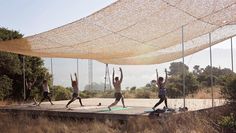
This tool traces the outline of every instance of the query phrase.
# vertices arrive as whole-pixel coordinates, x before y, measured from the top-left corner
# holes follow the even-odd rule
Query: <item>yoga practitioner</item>
[[[157,83],[159,90],[159,95],[158,95],[160,99],[158,103],[156,103],[152,109],[155,110],[155,108],[159,105],[164,101],[165,101],[165,107],[168,108],[167,104],[166,91],[165,84],[166,86],[167,78],[167,69],[165,69],[165,71],[166,77],[164,82],[164,78],[162,77],[158,77],[158,72],[156,73],[157,75]]]
[[[48,81],[47,80],[43,80],[43,86],[42,84],[43,88],[43,97],[39,103],[38,106],[40,106],[41,102],[42,102],[46,99],[48,99],[52,106],[53,105],[54,105],[51,100],[51,99],[48,94],[50,93],[49,86],[48,85]]]
[[[26,86],[26,96],[24,100],[25,101],[27,101],[30,97],[32,88],[36,81],[36,78],[34,78],[32,82],[32,80],[27,80],[26,78],[26,84],[25,82]],[[36,97],[33,97],[34,103],[33,105],[36,105],[37,103],[37,102],[35,98]]]
[[[70,75],[71,79],[71,81],[73,89],[73,94],[71,100],[67,103],[66,107],[67,109],[69,104],[70,104],[77,99],[79,99],[80,105],[83,106],[81,99],[78,95],[79,95],[78,80],[76,73],[75,74],[75,80],[76,78],[75,82],[72,77],[72,75]]]
[[[119,77],[115,77],[114,79],[115,71],[113,67],[113,71],[112,80],[115,91],[115,95],[114,93],[115,98],[115,102],[114,102],[110,105],[108,107],[109,110],[111,110],[111,107],[116,105],[120,100],[121,99],[123,105],[123,109],[124,107],[125,109],[124,98],[121,92],[121,85],[123,78],[123,73],[121,68],[119,68],[119,69],[121,73],[120,80]]]

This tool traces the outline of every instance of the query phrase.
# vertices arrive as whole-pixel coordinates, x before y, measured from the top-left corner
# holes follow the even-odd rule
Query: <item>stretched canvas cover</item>
[[[54,29],[18,40],[4,41],[0,41],[0,50],[15,53],[26,55],[42,57],[54,57],[71,58],[92,59],[109,64],[124,64],[129,65],[154,64],[162,63],[180,58],[182,55],[182,36],[184,41],[185,56],[189,55],[209,47],[209,33],[211,33],[211,41],[212,45],[230,38],[236,35],[236,0],[120,0],[96,12],[91,15],[76,21]],[[182,26],[183,28],[183,37],[182,34]]]

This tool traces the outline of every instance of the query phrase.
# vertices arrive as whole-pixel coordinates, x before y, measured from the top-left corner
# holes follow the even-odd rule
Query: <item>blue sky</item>
[[[26,36],[29,36],[58,27],[74,21],[91,14],[94,12],[99,10],[116,1],[114,0],[47,0],[0,0],[0,26],[5,27],[19,31]],[[161,76],[164,74],[164,69],[169,67],[170,62],[157,65],[151,65],[143,66],[145,65],[135,66],[120,66],[123,68],[124,74],[123,88],[127,87],[138,86],[138,87],[143,86],[151,80],[155,78],[155,69],[158,68]],[[69,74],[76,72],[76,59],[53,59],[54,84],[57,85],[70,86]],[[213,53],[213,65],[216,66],[231,68],[230,49],[230,42],[231,41],[227,40],[224,42],[216,45],[212,47]],[[203,67],[207,66],[209,63],[209,49],[206,49],[195,54],[186,57],[186,64],[192,68],[196,63]],[[88,82],[88,77],[87,60],[79,60],[79,68],[80,88],[84,89],[83,88]],[[94,76],[93,80],[98,83],[104,82],[105,65],[94,60]],[[45,58],[45,65],[50,71],[50,60]],[[114,66],[117,72],[119,66],[114,65],[110,65],[110,71]],[[236,40],[234,37],[234,44],[236,44]],[[236,50],[234,47],[234,52],[236,55]],[[236,66],[235,62],[233,66]]]

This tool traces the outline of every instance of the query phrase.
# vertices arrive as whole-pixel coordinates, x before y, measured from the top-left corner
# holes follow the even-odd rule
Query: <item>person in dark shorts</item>
[[[48,81],[47,80],[43,80],[43,86],[42,84],[43,88],[43,97],[39,103],[38,105],[39,107],[41,103],[46,99],[48,99],[52,106],[53,105],[54,105],[51,100],[51,99],[48,94],[50,93],[49,86],[48,85]]]
[[[25,82],[26,88],[26,96],[24,100],[25,101],[27,101],[30,97],[32,88],[36,81],[36,78],[32,79],[34,80],[27,80],[26,78],[26,84]],[[35,106],[37,103],[37,102],[35,98],[36,97],[33,97],[34,103]]]
[[[124,107],[125,109],[124,98],[121,92],[121,85],[123,78],[123,73],[121,68],[119,68],[119,69],[121,73],[120,79],[119,81],[119,77],[115,77],[114,79],[115,71],[113,67],[113,71],[112,80],[115,91],[114,97],[115,95],[115,102],[114,102],[110,105],[108,107],[109,110],[111,110],[111,107],[116,105],[120,100],[121,99],[123,105],[123,109]]]
[[[76,73],[75,74],[75,80],[76,78],[75,82],[72,77],[72,75],[70,75],[71,79],[71,81],[73,89],[73,94],[71,100],[67,103],[66,107],[67,109],[69,104],[70,104],[77,99],[79,99],[80,105],[83,106],[84,106],[82,103],[81,98],[77,95],[79,95],[78,80]]]
[[[167,71],[165,68],[165,71],[166,77],[164,82],[164,78],[162,77],[158,77],[158,72],[157,75],[157,85],[159,89],[159,95],[157,96],[161,99],[154,105],[155,106],[151,109],[155,110],[155,108],[159,105],[164,101],[165,101],[165,108],[168,108],[167,104],[166,91],[165,84],[166,86],[167,78]]]

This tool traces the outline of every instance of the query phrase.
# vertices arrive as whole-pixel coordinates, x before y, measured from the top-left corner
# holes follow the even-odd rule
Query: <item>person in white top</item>
[[[110,105],[108,107],[109,110],[111,110],[111,107],[116,105],[120,100],[121,99],[123,105],[123,109],[124,107],[125,109],[124,98],[121,92],[121,85],[123,78],[123,73],[121,68],[119,68],[119,69],[121,73],[120,80],[119,77],[115,77],[114,79],[115,71],[113,67],[113,71],[112,80],[115,91],[115,95],[114,93],[115,98],[115,102],[114,102]]]
[[[51,99],[48,95],[50,92],[48,84],[48,81],[47,80],[43,80],[43,86],[42,84],[43,88],[43,97],[39,103],[38,106],[42,103],[40,102],[42,102],[46,99],[48,99],[50,101],[51,105],[54,105],[51,100]]]
[[[72,75],[70,75],[71,79],[71,81],[73,89],[73,94],[71,100],[67,103],[66,107],[67,109],[69,104],[70,104],[77,99],[79,99],[80,105],[83,106],[84,106],[82,103],[81,98],[77,95],[79,95],[78,80],[76,73],[75,74],[75,80],[76,78],[75,82],[72,77]]]

